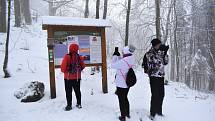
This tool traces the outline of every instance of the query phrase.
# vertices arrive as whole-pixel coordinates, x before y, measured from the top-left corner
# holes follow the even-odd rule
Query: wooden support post
[[[101,46],[102,52],[102,87],[103,93],[108,93],[108,89],[107,76],[107,69],[106,54],[106,39],[105,32],[105,28],[101,28],[101,40],[102,48]]]
[[[50,29],[49,27],[48,32],[48,43],[47,41],[48,45],[48,49],[49,65],[49,69],[50,83],[50,87],[51,99],[57,98],[56,97],[56,93],[55,78],[55,71],[54,56],[54,41],[53,37],[54,33],[51,27]]]

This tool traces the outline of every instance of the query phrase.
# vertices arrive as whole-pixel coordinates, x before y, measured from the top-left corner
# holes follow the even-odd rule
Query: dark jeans
[[[64,79],[65,83],[65,88],[66,94],[67,104],[68,106],[72,106],[72,90],[74,89],[77,101],[77,104],[81,105],[81,98],[80,83],[80,79],[78,80],[68,80]]]
[[[130,114],[130,107],[128,99],[127,95],[128,97],[129,88],[123,88],[117,87],[116,94],[118,95],[119,103],[120,110],[121,114],[121,116],[129,116]]]
[[[164,96],[165,95],[164,92],[164,78],[162,77],[150,77],[151,94],[151,106],[150,110],[151,116],[155,116],[157,114],[162,114],[162,107]]]

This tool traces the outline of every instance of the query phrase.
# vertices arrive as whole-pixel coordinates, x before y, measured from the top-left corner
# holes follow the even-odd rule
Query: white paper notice
[[[102,63],[102,59],[101,48],[101,37],[99,36],[90,36],[90,62],[93,63]]]

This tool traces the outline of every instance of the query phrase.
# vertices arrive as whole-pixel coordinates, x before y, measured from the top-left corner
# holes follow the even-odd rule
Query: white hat
[[[123,49],[123,54],[131,54],[130,50],[128,46],[125,46]]]

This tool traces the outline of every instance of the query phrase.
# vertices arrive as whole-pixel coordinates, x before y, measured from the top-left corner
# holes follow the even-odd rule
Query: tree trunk
[[[86,0],[85,9],[84,17],[87,18],[89,17],[89,0]]]
[[[0,3],[0,32],[6,33],[6,0],[1,0]]]
[[[155,0],[156,12],[156,23],[155,21],[156,27],[156,37],[159,39],[161,39],[160,24],[160,0]]]
[[[15,18],[15,27],[20,27],[21,25],[21,13],[20,8],[21,8],[20,4],[20,0],[14,0],[14,4]]]
[[[128,0],[128,5],[126,19],[126,24],[125,37],[125,46],[129,45],[128,44],[129,34],[129,26],[130,12],[131,4],[131,0]]]
[[[175,77],[175,54],[174,43],[172,39],[172,36],[170,36],[170,40],[171,50],[171,65],[170,78],[171,81],[174,81]]]
[[[27,25],[31,25],[32,23],[31,14],[30,9],[30,5],[29,0],[21,0],[22,4],[21,9],[22,9],[21,13],[22,11],[25,21],[25,22]]]
[[[8,19],[7,32],[6,43],[5,47],[6,45],[5,50],[5,56],[3,66],[3,71],[5,75],[4,74],[4,78],[9,78],[10,76],[10,75],[7,68],[8,66],[8,55],[9,57],[8,52],[9,44],[10,30],[10,22],[11,8],[11,0],[8,0]]]
[[[100,4],[100,0],[97,0],[96,3],[96,19],[99,19],[99,10]]]
[[[177,35],[177,23],[178,25],[177,21],[178,17],[177,19],[176,8],[176,0],[174,0],[174,11],[175,21],[174,26],[175,24],[174,35],[174,42],[175,52],[176,56],[175,54],[176,58],[176,82],[179,82],[179,54],[178,50],[179,52],[178,48]]]
[[[107,13],[107,7],[108,5],[107,4],[108,0],[104,0],[104,6],[103,19],[106,19]]]
[[[51,0],[49,3],[48,1],[49,7],[49,16],[55,16],[56,14],[57,9],[58,8],[54,7],[54,4]]]
[[[166,29],[165,27],[166,31],[165,29],[165,34],[163,38],[163,43],[165,44],[167,41],[169,33],[169,28],[170,20],[170,16],[172,11],[172,7],[173,3],[172,5],[173,1],[172,3],[173,0],[171,0],[171,1],[168,12],[167,16]]]

